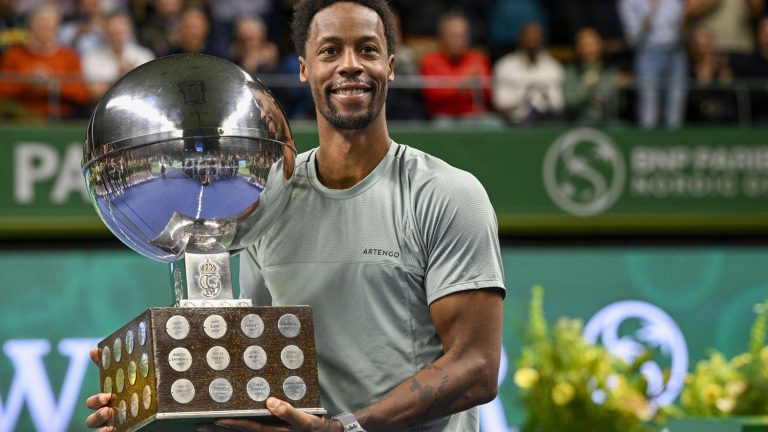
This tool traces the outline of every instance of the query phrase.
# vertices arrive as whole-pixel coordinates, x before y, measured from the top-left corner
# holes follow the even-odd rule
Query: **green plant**
[[[768,300],[756,306],[757,316],[750,331],[749,351],[728,359],[721,352],[713,350],[707,359],[699,362],[692,373],[689,373],[686,379],[686,386],[681,396],[679,409],[673,414],[680,416],[718,417],[729,416],[764,415],[768,412],[768,349],[765,345],[766,326],[768,322]]]
[[[590,344],[582,337],[583,324],[579,320],[563,318],[557,321],[551,331],[544,316],[543,303],[543,289],[537,286],[532,288],[528,331],[514,380],[520,390],[527,417],[522,429],[526,432],[572,431],[631,432],[642,432],[655,430],[649,422],[654,419],[655,413],[645,394],[646,383],[638,368],[648,357],[642,358],[630,365],[608,352],[604,347]]]

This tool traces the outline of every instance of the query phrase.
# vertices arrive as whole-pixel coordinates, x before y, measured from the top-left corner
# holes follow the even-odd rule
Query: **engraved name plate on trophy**
[[[188,54],[160,58],[134,69],[114,84],[97,105],[88,126],[84,147],[83,172],[92,202],[101,219],[122,242],[143,255],[169,264],[176,307],[150,308],[98,344],[101,391],[113,394],[114,425],[119,432],[194,430],[194,425],[225,417],[242,417],[273,421],[264,403],[269,396],[278,397],[311,414],[325,414],[320,404],[311,308],[304,306],[254,307],[249,299],[234,299],[229,258],[255,240],[284,209],[290,195],[296,150],[285,114],[267,88],[231,62],[216,57]]]

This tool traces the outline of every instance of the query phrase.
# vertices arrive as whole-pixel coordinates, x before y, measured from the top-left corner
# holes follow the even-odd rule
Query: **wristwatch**
[[[332,419],[340,421],[343,427],[343,431],[348,432],[366,432],[360,425],[358,421],[352,413],[346,412],[332,417]]]

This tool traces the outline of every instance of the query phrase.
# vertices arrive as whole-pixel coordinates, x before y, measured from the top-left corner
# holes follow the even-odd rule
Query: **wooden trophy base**
[[[195,430],[193,426],[226,417],[252,418],[260,422],[278,422],[266,408],[265,402],[268,396],[277,397],[310,414],[323,415],[326,411],[320,407],[320,399],[311,308],[307,306],[287,306],[283,307],[239,307],[151,308],[99,343],[101,392],[113,393],[114,425],[118,432],[183,431]]]

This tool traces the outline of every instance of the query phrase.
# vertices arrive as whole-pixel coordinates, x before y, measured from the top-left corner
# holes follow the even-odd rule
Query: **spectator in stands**
[[[425,116],[423,102],[420,91],[416,88],[409,88],[407,84],[418,82],[420,78],[419,64],[414,50],[408,45],[404,43],[400,18],[399,14],[393,14],[396,47],[394,72],[398,83],[406,84],[403,88],[390,86],[388,90],[386,115],[388,120],[423,120]]]
[[[63,22],[59,34],[59,40],[64,44],[75,48],[82,58],[87,52],[97,49],[104,44],[104,17],[102,14],[100,0],[79,0],[77,10],[75,16]]]
[[[756,33],[756,48],[754,53],[750,55],[733,55],[730,62],[736,77],[747,80],[750,88],[750,93],[751,106],[753,118],[759,121],[764,121],[768,120],[768,88],[765,84],[766,77],[768,77],[768,16],[764,16],[758,23]]]
[[[25,44],[13,46],[7,50],[0,64],[0,72],[7,74],[13,80],[0,83],[0,97],[10,98],[43,118],[70,118],[89,101],[88,92],[82,80],[81,67],[77,53],[69,47],[60,45],[57,37],[60,20],[59,12],[55,6],[46,5],[33,12],[29,18],[28,31],[29,35]]]
[[[230,47],[237,41],[232,37],[237,33],[236,25],[243,17],[255,17],[262,21],[266,30],[265,38],[272,41],[277,40],[278,33],[270,34],[272,27],[280,28],[272,19],[277,16],[281,19],[280,25],[284,23],[286,19],[281,13],[285,2],[268,0],[218,0],[207,2],[210,8],[211,24],[211,49],[219,53],[228,54]]]
[[[461,12],[449,12],[440,18],[438,25],[438,34],[439,50],[425,55],[422,59],[420,68],[425,80],[426,87],[423,92],[427,115],[440,124],[450,124],[458,120],[462,123],[495,123],[492,114],[489,110],[490,92],[488,85],[491,74],[490,62],[484,54],[470,49],[470,32],[469,23]]]
[[[754,49],[753,27],[758,17],[765,11],[765,0],[687,0],[687,16],[689,26],[697,27],[702,26],[710,31],[711,35],[717,35],[714,47],[718,52],[729,54],[751,54]]]
[[[210,45],[209,40],[210,21],[204,10],[197,7],[191,7],[184,10],[181,15],[179,22],[174,31],[171,39],[173,43],[168,53],[169,54],[194,53],[192,54],[223,55],[214,51]]]
[[[619,72],[617,68],[603,63],[603,41],[599,34],[592,28],[587,27],[579,30],[576,34],[575,49],[578,61],[566,67],[564,89],[565,111],[569,119],[578,123],[593,124],[605,123],[611,116],[617,112],[616,99],[616,86],[619,82]]]
[[[0,55],[7,48],[15,44],[23,43],[26,38],[26,29],[23,18],[17,11],[15,6],[17,0],[0,0]]]
[[[493,97],[495,108],[514,124],[528,123],[556,118],[562,111],[564,103],[562,89],[564,74],[563,66],[544,49],[542,29],[538,23],[529,23],[522,30],[519,49],[502,57],[494,66],[494,92]]]
[[[653,128],[657,126],[659,119],[660,92],[666,96],[663,105],[665,126],[673,129],[682,127],[687,87],[687,61],[681,33],[685,9],[685,0],[621,0],[619,7],[620,14],[628,42],[635,48],[635,76],[638,88],[638,103],[639,125],[644,128]]]
[[[268,40],[266,25],[262,19],[254,16],[245,16],[238,21],[235,25],[235,41],[232,47],[231,58],[238,64],[251,74],[255,75],[261,72],[273,73],[277,68],[279,60],[279,51],[277,46]]]
[[[733,74],[728,61],[728,57],[716,51],[714,34],[706,27],[700,26],[692,29],[689,40],[689,77],[694,84],[693,88],[689,90],[688,99],[687,119],[696,122],[732,122],[736,120],[736,102],[733,90],[727,86],[732,82]]]
[[[182,0],[153,0],[154,12],[147,15],[146,19],[141,22],[137,31],[139,43],[151,49],[157,57],[167,55],[172,47],[171,37],[172,33],[178,25],[183,8],[183,4]]]
[[[246,16],[238,21],[235,25],[235,41],[231,54],[233,61],[253,76],[265,80],[270,89],[285,111],[286,116],[292,119],[301,118],[308,118],[314,111],[311,93],[308,87],[294,85],[298,80],[299,64],[296,54],[281,57],[277,46],[267,39],[268,29],[265,23],[260,18],[253,16]],[[289,80],[290,84],[282,83],[275,85],[268,81],[270,73],[282,76],[293,75],[297,78]]]
[[[117,13],[105,17],[105,33],[106,43],[97,49],[86,53],[83,59],[83,73],[93,101],[99,99],[117,79],[135,67],[152,60],[155,56],[150,50],[137,44],[134,40],[133,24],[130,16],[125,13]]]

